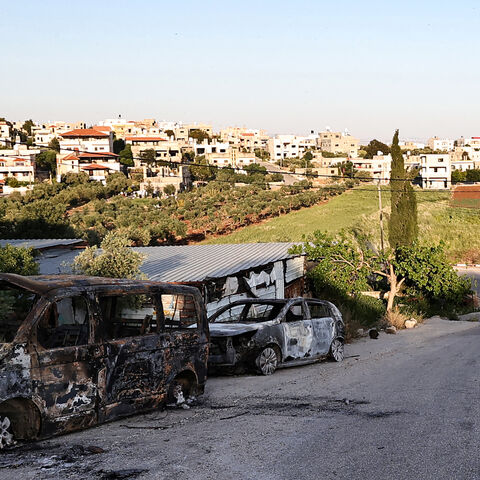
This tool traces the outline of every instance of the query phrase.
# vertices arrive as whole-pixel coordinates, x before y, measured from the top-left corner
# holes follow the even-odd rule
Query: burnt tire
[[[342,339],[340,338],[335,338],[332,342],[330,347],[329,356],[330,359],[337,362],[340,362],[344,360],[344,343]]]
[[[272,375],[276,370],[280,361],[280,353],[278,347],[274,346],[266,346],[260,351],[255,360],[255,368],[258,373],[262,375]]]

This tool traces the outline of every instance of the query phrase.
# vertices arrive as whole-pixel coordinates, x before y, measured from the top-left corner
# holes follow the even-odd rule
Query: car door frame
[[[313,356],[320,357],[327,355],[329,353],[331,344],[335,337],[335,328],[336,320],[331,309],[329,304],[325,301],[313,299],[305,299],[306,309],[307,314],[312,323],[314,337],[314,341],[312,345],[312,352]],[[329,314],[329,316],[314,318],[311,313],[309,303],[321,305],[326,309]]]
[[[97,323],[92,302],[92,295],[86,290],[71,290],[59,289],[51,292],[45,297],[45,301],[40,314],[30,326],[29,339],[31,362],[31,376],[33,387],[33,395],[44,407],[42,411],[42,435],[65,432],[94,425],[98,422],[98,373],[102,363],[102,352],[97,340]],[[82,297],[86,302],[89,326],[88,343],[83,345],[49,348],[43,347],[38,340],[38,329],[41,321],[55,303],[65,298]]]
[[[312,358],[311,350],[313,339],[313,329],[311,321],[307,316],[306,304],[303,298],[288,302],[282,311],[280,315],[283,334],[282,345],[282,356],[283,362],[296,361],[308,359]],[[286,319],[287,314],[290,309],[299,304],[302,305],[303,319],[289,323]]]

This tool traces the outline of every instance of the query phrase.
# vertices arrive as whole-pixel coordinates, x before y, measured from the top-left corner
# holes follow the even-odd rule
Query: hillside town
[[[120,116],[90,125],[82,121],[74,123],[59,121],[44,123],[29,121],[9,121],[3,117],[0,121],[0,184],[4,194],[31,189],[34,182],[55,180],[59,182],[68,174],[86,173],[90,179],[105,183],[107,177],[116,172],[122,172],[138,181],[140,191],[162,192],[166,186],[173,186],[176,192],[191,188],[192,178],[188,166],[199,162],[217,168],[230,168],[245,174],[245,167],[261,165],[279,181],[309,179],[318,185],[328,183],[353,172],[361,181],[389,184],[392,159],[387,145],[375,140],[368,145],[361,145],[359,139],[346,131],[333,131],[328,127],[320,131],[311,130],[307,135],[280,134],[271,136],[265,130],[245,127],[227,127],[215,132],[211,124],[197,123],[187,124],[149,119],[138,121],[124,119]],[[433,136],[424,143],[409,141],[400,142],[407,169],[416,173],[413,181],[423,189],[447,190],[455,182],[480,180],[480,137],[440,138]],[[49,152],[48,161],[45,152]]]

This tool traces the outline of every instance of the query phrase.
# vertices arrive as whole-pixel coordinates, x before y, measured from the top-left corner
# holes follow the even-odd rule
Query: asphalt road
[[[131,478],[152,479],[348,479],[480,479],[480,379],[479,370],[480,324],[470,322],[453,322],[433,318],[418,328],[393,335],[381,334],[378,340],[362,339],[347,347],[347,359],[341,364],[326,362],[278,371],[271,377],[248,376],[211,378],[200,404],[189,410],[170,410],[132,417],[85,431],[42,442],[29,449],[0,454],[0,479]],[[93,453],[85,449],[92,446],[104,449],[105,453]]]

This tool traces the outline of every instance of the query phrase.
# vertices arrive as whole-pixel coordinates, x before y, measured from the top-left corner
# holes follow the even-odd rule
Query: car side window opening
[[[159,331],[161,316],[157,301],[155,295],[147,294],[127,294],[129,295],[105,296],[101,296],[98,300],[103,319],[104,333],[105,340],[112,340],[155,333]]]
[[[287,311],[285,319],[288,322],[293,322],[300,321],[304,319],[303,313],[303,309],[301,304],[296,304],[291,306],[289,310]]]
[[[327,318],[332,316],[330,310],[327,305],[319,303],[309,302],[308,301],[308,306],[310,311],[310,315],[312,319],[317,318]]]
[[[88,344],[89,336],[89,320],[88,305],[86,299],[80,295],[76,297],[67,297],[52,303],[47,309],[40,321],[37,328],[37,337],[40,345],[47,349],[51,349],[84,345]]]
[[[38,299],[35,294],[24,289],[2,284],[0,287],[0,343],[12,342],[20,326],[24,321]]]
[[[194,298],[192,295],[176,294],[162,294],[161,301],[163,307],[164,319],[164,326],[165,330],[187,329],[191,326],[197,324],[199,318]]]
[[[244,321],[251,322],[262,322],[274,320],[280,312],[283,306],[282,304],[251,304],[248,308],[246,316]]]

